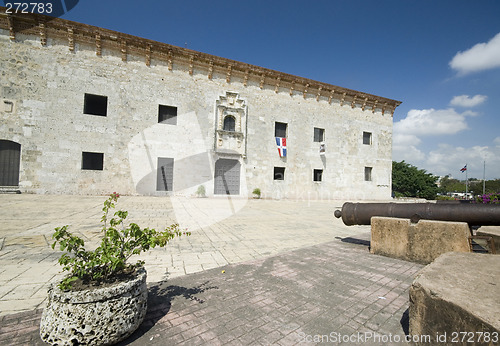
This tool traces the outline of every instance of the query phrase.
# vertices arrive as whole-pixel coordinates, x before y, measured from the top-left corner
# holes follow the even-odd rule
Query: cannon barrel
[[[414,223],[421,219],[446,221],[465,222],[472,226],[500,225],[500,205],[496,204],[474,204],[420,203],[351,203],[347,202],[342,206],[342,210],[337,210],[333,213],[337,219],[341,217],[345,225],[370,225],[371,217],[376,216],[385,217],[404,218],[411,219]]]

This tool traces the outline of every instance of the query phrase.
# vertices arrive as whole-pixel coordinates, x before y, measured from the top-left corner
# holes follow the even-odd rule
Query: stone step
[[[0,194],[6,194],[10,193],[21,194],[19,187],[15,186],[0,186]]]

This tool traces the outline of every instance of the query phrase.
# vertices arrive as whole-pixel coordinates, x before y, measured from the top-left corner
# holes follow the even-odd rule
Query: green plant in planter
[[[161,232],[148,228],[142,228],[133,222],[126,226],[124,222],[128,215],[128,211],[118,210],[108,221],[110,209],[114,207],[120,195],[115,192],[104,202],[103,215],[101,219],[103,237],[100,245],[93,251],[86,250],[84,242],[81,238],[70,233],[67,225],[55,228],[53,250],[58,242],[61,251],[67,251],[59,258],[59,264],[63,265],[63,270],[69,272],[68,276],[64,278],[58,286],[63,290],[71,290],[73,282],[80,279],[84,282],[102,282],[133,271],[134,269],[143,265],[144,261],[139,261],[134,264],[128,264],[127,260],[132,256],[148,250],[157,246],[163,247],[172,239],[183,234],[190,236],[190,232],[182,232],[177,224],[173,224]]]
[[[206,191],[204,185],[200,185],[197,190],[196,193],[198,196],[199,197],[206,197]]]
[[[261,192],[260,188],[255,188],[252,193],[257,197],[255,198],[260,198],[261,196]]]

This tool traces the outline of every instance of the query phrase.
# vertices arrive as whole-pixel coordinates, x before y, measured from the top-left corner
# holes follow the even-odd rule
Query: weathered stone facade
[[[0,19],[0,69],[2,73],[0,95],[0,142],[20,144],[19,188],[22,192],[42,193],[98,194],[116,191],[126,194],[194,194],[200,185],[204,185],[208,195],[228,193],[248,197],[254,188],[260,188],[264,197],[285,198],[386,199],[391,193],[392,114],[400,102],[198,52],[69,21],[29,15],[8,17],[1,12]],[[275,137],[287,136],[287,157],[279,157]],[[276,122],[286,124],[281,136]],[[106,116],[90,114],[95,107]],[[326,149],[320,153],[322,143]]]

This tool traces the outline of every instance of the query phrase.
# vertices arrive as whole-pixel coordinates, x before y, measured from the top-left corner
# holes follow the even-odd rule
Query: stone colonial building
[[[0,187],[28,193],[102,194],[117,191],[123,194],[168,194],[193,195],[203,185],[207,195],[251,196],[254,189],[259,188],[265,198],[283,198],[385,199],[391,196],[392,114],[401,102],[195,51],[61,19],[35,15],[6,15],[3,8],[0,17]]]

